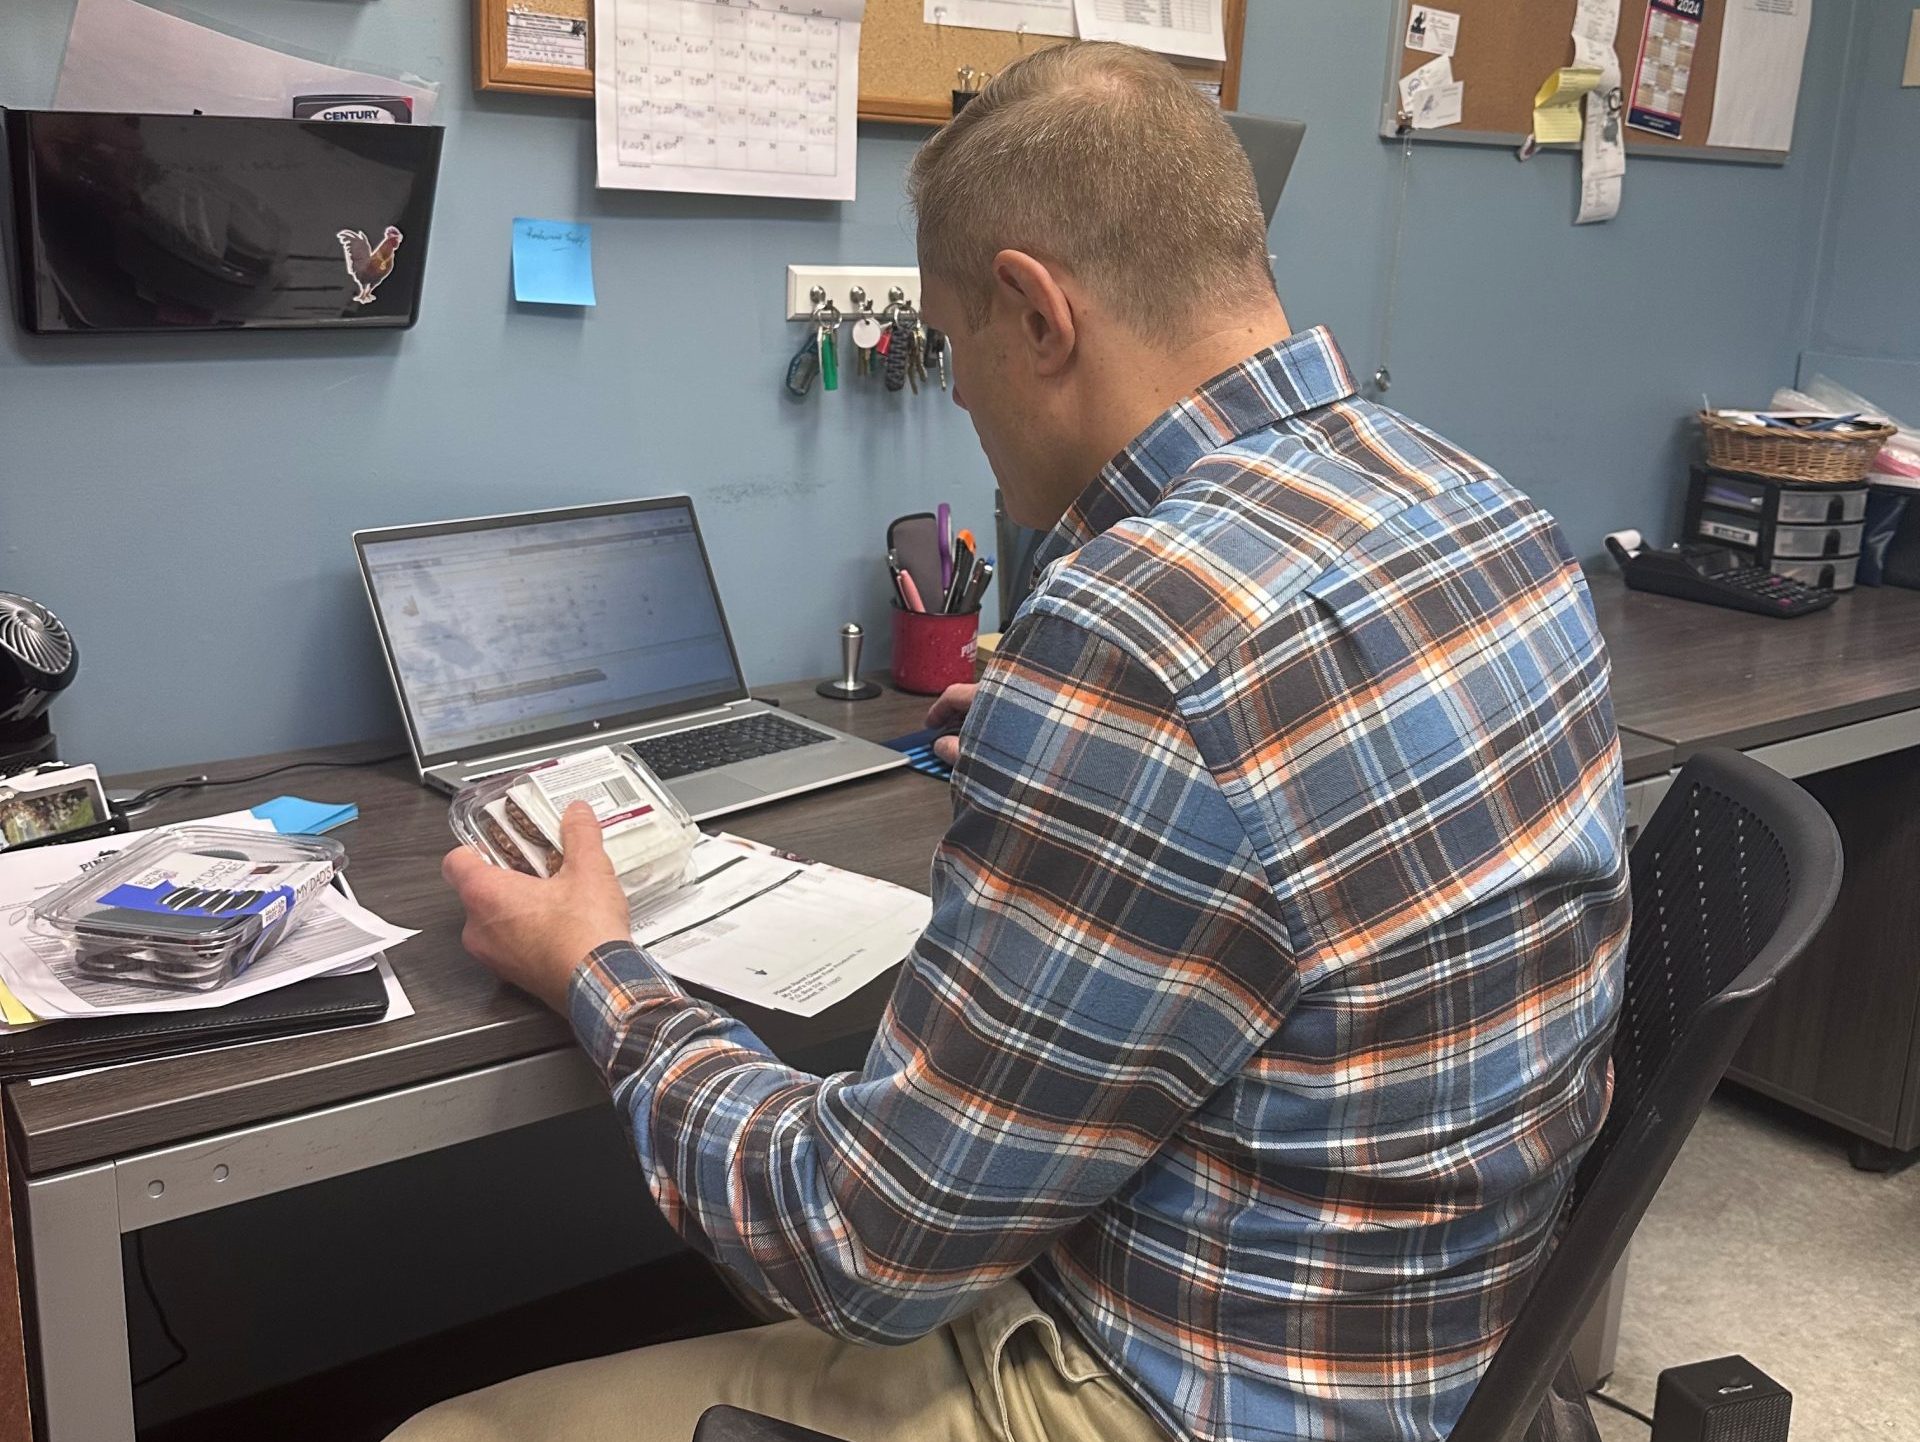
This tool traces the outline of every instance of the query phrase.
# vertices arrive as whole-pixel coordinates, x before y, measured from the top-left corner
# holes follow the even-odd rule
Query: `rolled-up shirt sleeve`
[[[932,863],[932,918],[907,959],[863,1070],[820,1079],[782,1065],[737,1018],[686,993],[632,945],[603,946],[577,973],[570,998],[573,1026],[626,1117],[655,1199],[681,1235],[783,1308],[837,1334],[870,1342],[906,1342],[960,1314],[1118,1191],[1282,1023],[1298,989],[1288,931],[1244,830],[1195,748],[1164,681],[1111,642],[1057,616],[1033,615],[1012,627],[966,721],[953,785],[955,817]]]

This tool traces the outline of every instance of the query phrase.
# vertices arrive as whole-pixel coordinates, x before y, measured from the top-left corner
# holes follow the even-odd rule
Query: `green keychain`
[[[820,376],[823,390],[829,392],[837,390],[838,382],[837,355],[837,344],[834,328],[822,325],[818,333],[819,362]]]

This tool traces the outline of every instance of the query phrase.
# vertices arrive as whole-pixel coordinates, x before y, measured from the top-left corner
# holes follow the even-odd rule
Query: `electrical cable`
[[[175,782],[159,784],[115,804],[117,809],[129,814],[145,807],[164,796],[178,792],[240,784],[266,779],[289,771],[306,768],[342,768],[349,769],[379,766],[405,757],[410,753],[402,751],[372,758],[355,760],[310,760],[291,762],[252,774],[214,779],[203,776],[193,776]]]
[[[134,1231],[133,1246],[137,1274],[163,1336],[177,1355],[152,1372],[131,1382],[134,1388],[144,1387],[181,1366],[188,1360],[188,1350],[174,1332],[166,1316],[149,1273],[143,1231]]]
[[[1652,1417],[1625,1403],[1610,1396],[1597,1388],[1586,1394],[1592,1399],[1611,1409],[1624,1414],[1651,1428],[1654,1424]]]
[[[1413,133],[1410,124],[1401,133],[1402,140],[1399,181],[1392,242],[1386,282],[1380,341],[1380,360],[1372,378],[1376,393],[1384,394],[1392,387],[1391,354],[1400,275],[1407,224],[1407,202],[1411,157],[1413,150]]]

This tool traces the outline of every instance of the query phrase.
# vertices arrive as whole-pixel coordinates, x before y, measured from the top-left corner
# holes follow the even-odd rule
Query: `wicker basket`
[[[1844,432],[1787,430],[1723,418],[1704,411],[1700,413],[1708,465],[1712,468],[1802,483],[1856,484],[1866,477],[1880,448],[1897,433],[1892,425],[1880,425]]]

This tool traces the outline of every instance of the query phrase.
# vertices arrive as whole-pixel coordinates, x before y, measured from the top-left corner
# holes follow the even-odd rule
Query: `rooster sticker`
[[[374,302],[376,288],[392,273],[396,252],[403,240],[402,231],[391,225],[385,228],[383,238],[377,246],[370,243],[363,231],[344,229],[338,232],[337,238],[342,246],[347,272],[358,288],[352,299],[355,304],[366,305]]]

